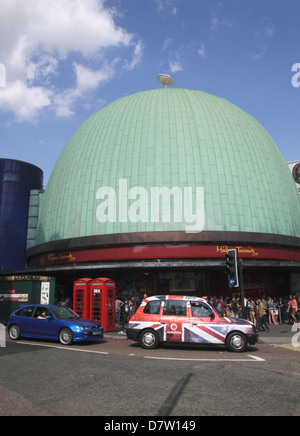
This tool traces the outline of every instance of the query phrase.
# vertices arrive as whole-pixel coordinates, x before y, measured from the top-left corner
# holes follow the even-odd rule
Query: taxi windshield
[[[62,307],[52,307],[52,310],[57,319],[68,319],[79,318],[79,315],[72,310],[68,308]]]

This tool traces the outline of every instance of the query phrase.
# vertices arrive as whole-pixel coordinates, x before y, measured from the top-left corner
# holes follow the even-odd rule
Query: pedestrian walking
[[[280,324],[284,324],[286,322],[287,318],[287,308],[286,301],[282,298],[280,296],[279,301],[278,308],[279,316],[279,320]]]
[[[132,297],[130,301],[129,302],[129,319],[133,316],[137,309],[136,303],[135,301],[135,297]]]
[[[296,315],[298,310],[298,307],[296,297],[291,295],[289,298],[288,310],[286,311],[289,313],[291,320],[292,324],[296,324],[297,323],[297,319]]]
[[[260,330],[270,332],[269,327],[267,323],[266,314],[266,309],[265,304],[261,301],[263,300],[258,299],[259,310],[260,324]]]
[[[256,299],[255,302],[255,312],[256,324],[255,322],[256,328],[256,332],[259,332],[260,330],[260,314],[259,299]]]
[[[267,305],[268,309],[269,321],[270,324],[274,323],[272,324],[278,325],[276,321],[275,320],[275,307],[273,299],[270,296],[268,299]]]
[[[115,303],[115,312],[116,324],[121,324],[121,308],[124,303],[120,299],[117,295]]]
[[[220,309],[221,310],[219,310],[222,316],[225,317],[226,315],[227,305],[222,296],[220,298],[220,304],[219,302]]]
[[[124,302],[124,305],[122,306],[123,310],[123,314],[122,325],[121,332],[120,330],[119,334],[126,334],[125,331],[125,327],[128,322],[129,314],[129,301],[127,298]]]
[[[251,322],[255,325],[256,325],[255,307],[255,302],[251,299],[249,299],[248,303],[249,317]]]
[[[231,316],[234,318],[238,318],[238,303],[235,297],[233,297],[231,301],[230,308],[231,306]]]

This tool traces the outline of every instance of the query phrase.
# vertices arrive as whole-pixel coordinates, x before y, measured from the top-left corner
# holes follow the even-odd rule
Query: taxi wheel
[[[63,328],[59,333],[59,339],[60,343],[64,345],[68,345],[72,344],[73,340],[73,336],[72,331],[68,328]]]
[[[15,324],[11,326],[9,330],[9,335],[12,340],[16,340],[20,339],[21,335],[21,331],[18,325]]]
[[[142,332],[139,339],[139,340],[141,347],[145,349],[152,349],[157,348],[159,343],[159,339],[158,335],[155,331],[151,329],[148,329],[143,331]]]
[[[247,347],[247,340],[244,334],[240,332],[233,332],[227,337],[226,344],[227,346],[230,351],[235,352],[242,352],[246,351]]]

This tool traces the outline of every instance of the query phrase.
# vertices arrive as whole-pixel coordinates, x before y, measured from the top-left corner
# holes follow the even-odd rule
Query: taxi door
[[[188,321],[187,314],[187,301],[181,300],[166,300],[164,304],[163,313],[161,318],[161,322],[165,327],[165,335],[164,340],[168,342],[183,342],[183,324]]]
[[[216,313],[212,311],[210,307],[204,303],[196,301],[190,301],[191,316],[182,328],[183,332],[183,341],[187,342],[207,344],[224,344],[226,340],[227,329],[226,329]]]

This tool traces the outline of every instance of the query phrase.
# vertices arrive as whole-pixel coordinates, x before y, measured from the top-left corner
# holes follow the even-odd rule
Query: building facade
[[[20,161],[8,159],[0,159],[0,172],[1,176],[0,185],[0,265],[1,269],[11,269],[24,268],[26,259],[27,233],[29,207],[31,191],[35,189],[39,191],[43,189],[43,172],[37,167],[28,163]]]
[[[35,239],[27,253],[28,270],[42,270],[48,274],[67,277],[68,282],[83,277],[109,277],[116,280],[120,293],[129,295],[146,293],[187,293],[199,295],[226,295],[239,290],[229,288],[225,270],[225,255],[228,248],[236,248],[242,265],[244,287],[247,295],[277,295],[289,293],[300,283],[300,200],[291,173],[275,143],[259,123],[235,105],[221,98],[199,91],[180,89],[158,89],[137,93],[117,100],[91,116],[73,136],[57,160],[41,202]]]

